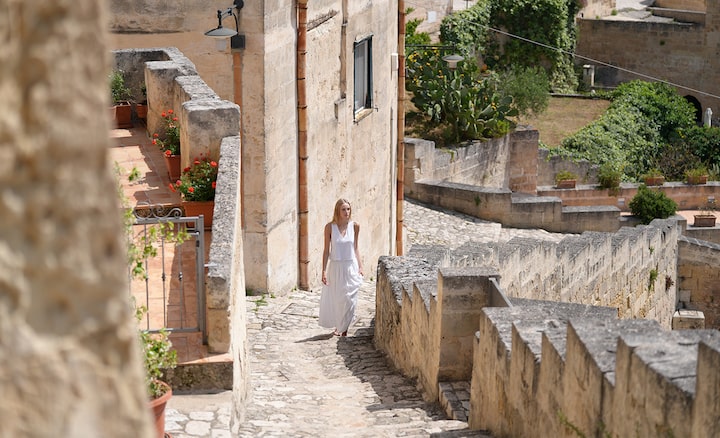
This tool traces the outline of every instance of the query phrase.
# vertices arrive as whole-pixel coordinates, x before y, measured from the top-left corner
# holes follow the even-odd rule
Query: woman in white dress
[[[319,311],[319,326],[335,329],[334,334],[338,336],[346,336],[349,327],[354,319],[358,292],[363,280],[363,270],[359,255],[358,247],[359,225],[351,220],[351,206],[348,200],[341,198],[336,202],[332,221],[326,224],[324,231],[324,244],[322,268],[322,281],[323,285]]]

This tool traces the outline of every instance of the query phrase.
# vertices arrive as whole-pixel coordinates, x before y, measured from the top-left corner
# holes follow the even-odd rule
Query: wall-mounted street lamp
[[[443,52],[456,52],[456,46],[432,45],[405,45],[406,51],[410,52],[414,52],[420,50],[435,50]],[[464,60],[464,57],[456,53],[452,53],[444,56],[440,59],[447,63],[449,69],[455,70],[459,62]]]
[[[451,70],[455,70],[457,66],[458,62],[464,60],[464,57],[456,54],[450,54],[452,55],[447,55],[442,57],[442,60],[446,62],[448,64],[448,68]]]
[[[238,17],[235,10],[239,11],[244,5],[244,0],[234,0],[233,6],[222,10],[217,10],[218,24],[217,28],[205,32],[205,35],[217,39],[222,39],[231,38],[231,49],[245,49],[245,36],[240,34],[239,33]],[[223,19],[228,17],[233,15],[235,22],[236,30],[223,27],[222,22]]]

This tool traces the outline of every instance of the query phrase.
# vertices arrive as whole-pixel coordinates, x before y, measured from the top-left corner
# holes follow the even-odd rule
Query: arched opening
[[[683,97],[690,103],[694,106],[695,110],[695,121],[698,126],[703,126],[703,116],[702,107],[698,99],[691,95],[687,95]]]

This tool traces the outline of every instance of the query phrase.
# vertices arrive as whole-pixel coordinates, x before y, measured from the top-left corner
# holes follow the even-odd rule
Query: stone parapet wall
[[[464,184],[424,180],[415,182],[413,191],[405,196],[419,201],[487,220],[501,223],[505,226],[520,228],[538,228],[554,232],[578,233],[589,230],[610,232],[618,230],[623,223],[620,216],[620,210],[615,206],[564,207],[560,198],[547,196],[543,197],[514,194],[508,189],[483,187]]]
[[[514,191],[535,194],[538,164],[537,159],[539,133],[535,130],[527,130],[519,129],[503,137],[484,141],[474,141],[446,148],[436,148],[434,142],[426,140],[409,138],[405,138],[405,194],[411,197],[415,190],[415,182],[427,180],[435,180],[494,188],[509,188]]]
[[[470,242],[454,250],[431,246],[411,247],[407,257],[384,257],[379,260],[376,306],[376,324],[375,341],[378,348],[386,353],[392,364],[408,375],[416,377],[430,399],[436,399],[438,381],[468,379],[471,372],[472,362],[468,338],[477,329],[479,309],[489,306],[506,306],[506,300],[497,297],[509,297],[510,302],[538,299],[557,304],[561,302],[583,306],[594,305],[607,306],[606,311],[625,319],[654,318],[659,326],[670,329],[676,306],[676,289],[666,282],[666,277],[676,278],[677,242],[681,229],[674,220],[655,221],[649,226],[622,229],[619,233],[587,233],[567,238],[558,243],[516,238],[506,243],[480,245]]]
[[[696,11],[705,12],[706,8],[706,0],[657,0],[652,4],[659,8],[664,8],[681,10]]]
[[[607,306],[616,308],[621,318],[648,318],[656,320],[665,328],[670,329],[677,300],[676,286],[665,282],[668,277],[674,282],[677,274],[677,243],[681,230],[674,220],[656,221],[649,226],[625,227],[616,233],[587,232],[580,235],[567,237],[557,244],[543,242],[532,239],[514,239],[495,248],[495,259],[489,262],[498,269],[505,294],[509,297],[535,299]]]
[[[720,331],[665,332],[652,320],[615,320],[611,310],[590,306],[574,306],[557,303],[527,303],[509,308],[486,308],[481,316],[474,359],[469,422],[470,428],[487,430],[495,436],[637,436],[714,436],[720,433],[716,419],[720,412],[713,398],[720,396],[717,373],[708,369],[720,360]]]
[[[437,378],[440,352],[438,320],[436,316],[438,263],[415,257],[393,257],[383,256],[378,260],[374,342],[377,348],[385,353],[393,366],[409,376],[417,379],[419,384],[424,390],[424,396],[431,401],[437,400],[438,396]]]
[[[679,239],[678,264],[678,289],[682,291],[681,296],[687,293],[688,298],[682,300],[681,304],[688,309],[702,311],[704,315],[706,328],[720,329],[720,269],[720,244],[705,241],[687,237],[683,237]]]
[[[623,183],[617,191],[613,193],[608,189],[601,189],[596,186],[585,186],[574,189],[559,189],[552,187],[538,187],[538,196],[549,196],[556,197],[562,200],[563,205],[570,206],[591,206],[610,205],[618,207],[622,211],[630,211],[629,203],[636,194],[640,184],[634,183]],[[680,182],[674,182],[666,183],[661,186],[652,186],[651,189],[661,191],[676,202],[679,209],[684,210],[701,209],[708,204],[708,199],[720,200],[720,181],[709,181],[708,183],[699,185],[691,185]]]
[[[163,112],[172,109],[179,118],[182,167],[188,167],[195,157],[208,156],[218,161],[219,167],[213,225],[213,239],[210,245],[210,269],[206,278],[208,349],[210,353],[224,353],[230,351],[230,311],[233,294],[244,296],[244,277],[242,273],[243,245],[240,230],[241,205],[239,191],[240,165],[240,112],[237,104],[221,99],[199,76],[193,64],[175,48],[157,48],[113,51],[114,67],[124,72],[127,86],[132,90],[139,90],[141,84],[146,83],[148,104],[147,128],[148,134],[164,132]],[[239,344],[235,347],[239,355],[246,354],[246,346]],[[241,343],[245,342],[244,335],[235,337]],[[243,300],[234,306],[245,307]],[[235,317],[243,319],[244,315],[242,311]],[[247,378],[241,373],[239,380]]]

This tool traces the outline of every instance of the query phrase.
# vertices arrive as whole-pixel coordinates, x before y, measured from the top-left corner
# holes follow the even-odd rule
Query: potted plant
[[[557,173],[555,178],[556,184],[557,189],[566,189],[575,188],[577,180],[577,175],[567,170],[564,170]]]
[[[699,166],[688,170],[685,174],[687,183],[693,185],[706,184],[708,179],[708,169],[704,166]]]
[[[139,329],[139,334],[144,360],[146,384],[149,400],[149,405],[154,415],[157,438],[165,438],[165,409],[168,401],[172,395],[172,389],[168,384],[161,380],[164,370],[176,368],[177,364],[177,352],[172,349],[172,344],[165,328],[153,333],[147,330]],[[142,320],[147,310],[144,306],[136,307],[135,311],[138,322]]]
[[[109,77],[110,82],[111,100],[113,104],[112,111],[113,118],[115,122],[115,126],[119,128],[130,128],[133,126],[132,121],[132,108],[129,100],[131,95],[130,89],[125,84],[125,80],[122,71],[118,70],[114,70]]]
[[[158,438],[165,438],[165,407],[172,394],[172,388],[161,379],[164,371],[177,367],[177,353],[173,348],[168,332],[164,328],[154,332],[140,328],[141,324],[147,313],[147,307],[137,305],[135,298],[131,294],[130,300],[138,326],[138,333],[145,372],[145,379],[149,408],[154,413],[156,433]],[[134,279],[147,279],[146,267],[149,258],[157,256],[157,243],[160,239],[181,244],[187,239],[187,233],[183,231],[179,232],[168,222],[150,225],[148,232],[136,237],[133,232],[133,227],[136,221],[133,209],[129,207],[128,201],[123,192],[123,188],[119,178],[121,171],[119,165],[115,162],[115,170],[117,178],[117,192],[122,206],[124,228],[126,237],[128,266],[129,272]],[[128,178],[131,183],[135,180],[137,169],[133,168]]]
[[[168,173],[169,179],[171,183],[175,182],[180,178],[181,174],[180,153],[181,155],[180,136],[180,128],[177,117],[172,109],[169,109],[160,114],[164,121],[165,131],[163,135],[156,133],[153,134],[152,144],[159,146],[163,153]]]
[[[650,186],[656,186],[663,185],[665,181],[665,178],[658,168],[652,168],[646,173],[642,177],[645,185]]]
[[[147,90],[144,82],[141,86],[141,92],[143,97],[140,102],[136,103],[135,107],[136,113],[138,118],[144,121],[147,119],[148,106],[147,103]]]
[[[169,184],[172,190],[180,193],[182,197],[182,204],[186,216],[197,216],[201,214],[204,216],[204,224],[206,229],[211,228],[213,216],[215,191],[218,172],[218,163],[208,157],[200,157],[195,159],[191,165],[183,170],[180,179],[174,184]]]
[[[708,202],[701,210],[699,213],[694,215],[694,221],[693,226],[698,227],[714,227],[716,223],[715,208],[714,203]]]

